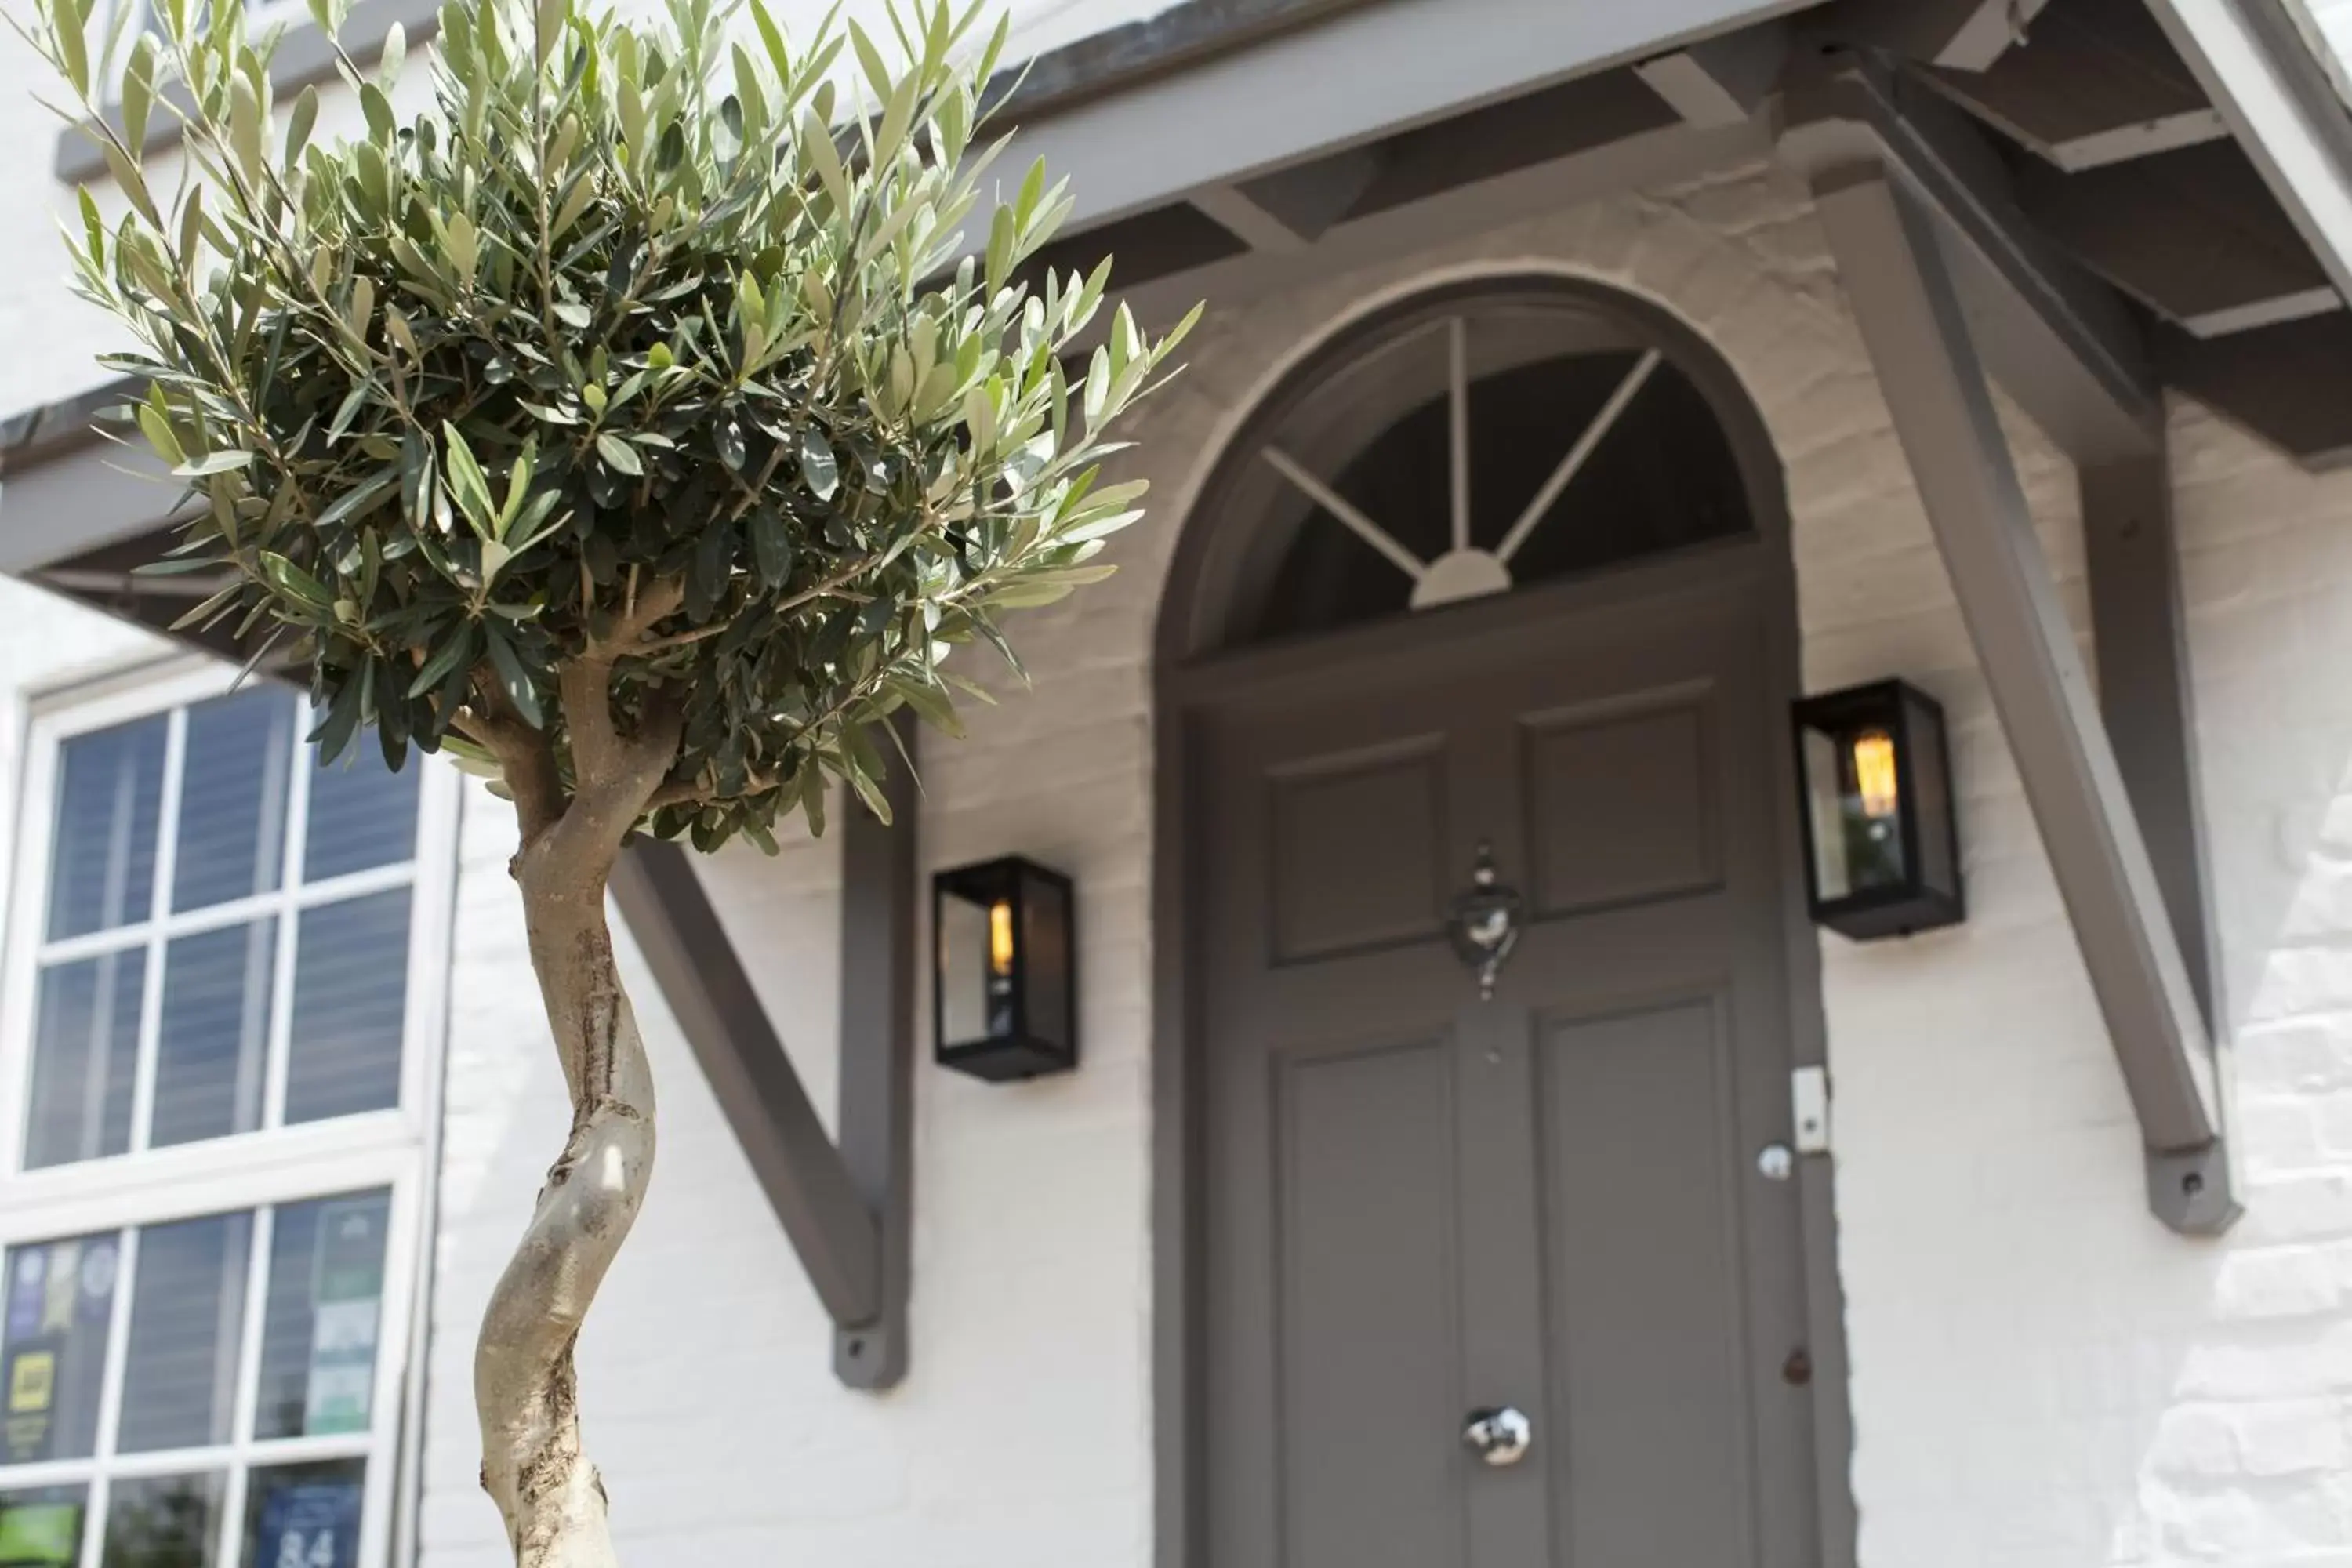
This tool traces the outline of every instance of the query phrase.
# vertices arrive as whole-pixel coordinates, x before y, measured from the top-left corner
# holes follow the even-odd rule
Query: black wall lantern
[[[1803,700],[1793,710],[1804,808],[1810,911],[1814,921],[1859,941],[1958,924],[1966,915],[1959,873],[1955,810],[1942,710],[1931,698],[1899,680],[1888,680]]]
[[[1022,1079],[1076,1067],[1075,939],[1071,879],[1016,856],[939,872],[934,878],[935,1057],[939,1064],[992,1081]]]

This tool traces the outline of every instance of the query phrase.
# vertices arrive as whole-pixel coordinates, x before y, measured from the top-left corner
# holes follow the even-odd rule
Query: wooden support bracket
[[[1980,331],[1978,351],[2006,392],[2077,462],[2102,462],[2156,451],[2162,410],[2142,334],[2121,299],[2035,230],[2020,213],[2001,163],[1965,115],[1937,95],[1858,55],[1840,53],[1792,61],[1782,95],[1778,129],[1779,155],[1801,174],[1864,164],[1890,171],[1936,217],[1940,263]]]
[[[2240,1214],[2216,1110],[2208,1030],[2159,878],[2039,542],[1929,206],[1898,175],[1874,158],[1808,168],[1823,225],[2032,805],[2143,1133],[2151,1212],[2177,1232],[2205,1236],[2224,1230]],[[2126,626],[2115,628],[2121,644],[2146,643]]]
[[[897,825],[888,827],[855,805],[843,811],[844,871],[838,1144],[828,1135],[684,848],[658,841],[639,842],[623,855],[610,884],[614,900],[835,1330],[835,1370],[845,1385],[875,1391],[895,1386],[905,1375],[910,1268],[915,862],[913,781],[902,768],[886,784]]]

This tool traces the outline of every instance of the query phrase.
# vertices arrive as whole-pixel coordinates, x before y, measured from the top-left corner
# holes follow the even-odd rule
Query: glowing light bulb
[[[1011,975],[1014,953],[1013,911],[1012,904],[1005,900],[992,904],[990,910],[990,964],[992,974],[1002,977]]]
[[[1894,742],[1886,732],[1872,730],[1855,737],[1852,744],[1852,756],[1856,784],[1864,814],[1874,820],[1893,816],[1898,805],[1897,771]]]

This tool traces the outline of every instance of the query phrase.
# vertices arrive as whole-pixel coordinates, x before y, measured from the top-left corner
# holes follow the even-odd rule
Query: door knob
[[[1501,1468],[1514,1465],[1524,1457],[1532,1442],[1532,1423],[1527,1415],[1513,1405],[1473,1410],[1466,1418],[1462,1435],[1465,1445],[1490,1467]]]

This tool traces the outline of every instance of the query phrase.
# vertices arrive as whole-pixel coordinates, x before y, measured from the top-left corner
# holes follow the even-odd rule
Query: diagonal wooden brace
[[[908,1366],[907,1305],[910,1288],[912,1009],[915,877],[912,780],[902,768],[887,784],[898,826],[887,826],[856,805],[845,809],[839,1143],[828,1135],[684,848],[644,840],[624,853],[611,880],[612,894],[822,1303],[835,1324],[835,1372],[847,1386],[875,1390],[895,1386]]]
[[[2221,1135],[2206,1017],[2134,804],[2033,526],[1946,253],[1950,226],[1899,161],[1862,144],[1811,138],[1808,150],[1835,147],[1837,155],[1801,163],[2037,822],[2141,1127],[2147,1155],[2149,1206],[2161,1221],[2182,1234],[2218,1234],[2240,1214]],[[2165,792],[2145,784],[2141,793],[2154,805]],[[2132,647],[2129,631],[2117,627],[2118,647]]]

